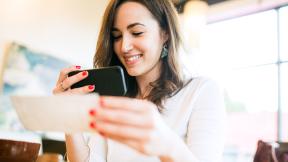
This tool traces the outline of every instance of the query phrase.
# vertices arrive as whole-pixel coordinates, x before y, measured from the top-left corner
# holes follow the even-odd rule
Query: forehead
[[[156,19],[153,16],[149,10],[143,5],[139,3],[135,2],[126,2],[122,4],[121,4],[117,10],[114,22],[114,27],[120,28],[133,23],[138,22],[145,24],[146,23],[150,24],[152,22],[157,23]]]

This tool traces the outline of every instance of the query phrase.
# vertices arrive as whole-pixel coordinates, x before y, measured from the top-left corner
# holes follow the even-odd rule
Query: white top
[[[195,162],[217,162],[221,160],[224,142],[225,118],[224,101],[222,92],[215,82],[206,78],[195,78],[185,87],[174,96],[166,100],[164,104],[165,109],[162,115],[163,119],[171,129],[175,131],[185,142],[195,157]],[[160,162],[158,157],[150,157],[137,152],[129,147],[111,140],[105,140],[98,135],[93,135],[86,140],[90,148],[90,162]]]

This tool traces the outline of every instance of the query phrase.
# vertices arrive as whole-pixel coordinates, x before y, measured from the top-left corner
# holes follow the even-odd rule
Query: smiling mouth
[[[126,63],[130,65],[130,64],[134,64],[135,63],[142,57],[143,57],[143,54],[138,54],[140,55],[135,55],[128,57],[124,57]]]

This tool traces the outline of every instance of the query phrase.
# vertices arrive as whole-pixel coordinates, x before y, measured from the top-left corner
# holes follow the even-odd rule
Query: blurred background
[[[181,57],[189,71],[196,75],[203,75],[211,77],[218,81],[225,91],[225,99],[227,114],[227,133],[224,157],[224,162],[243,162],[252,161],[256,148],[258,140],[273,141],[288,141],[288,22],[288,0],[172,0],[179,11],[181,28],[186,41],[185,48],[181,53]],[[64,134],[58,133],[29,132],[22,127],[9,100],[9,96],[17,94],[42,95],[50,95],[57,78],[59,69],[73,64],[80,65],[84,68],[91,68],[98,34],[103,13],[108,0],[24,0],[0,0],[0,84],[1,89],[0,106],[0,138],[24,140],[41,142],[52,146],[51,141],[57,141],[50,150],[54,151],[63,146]]]

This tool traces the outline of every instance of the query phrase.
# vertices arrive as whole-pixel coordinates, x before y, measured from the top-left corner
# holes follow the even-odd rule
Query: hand
[[[94,89],[95,88],[94,85],[89,85],[82,87],[73,89],[69,88],[74,84],[82,80],[88,76],[88,71],[84,71],[70,77],[68,77],[68,73],[70,72],[79,70],[82,67],[78,66],[73,66],[71,67],[62,69],[59,75],[59,77],[55,87],[53,90],[53,94],[57,94],[64,93],[69,94],[67,93],[74,94],[84,94],[92,92]]]
[[[148,101],[123,97],[100,97],[100,107],[95,109],[90,110],[90,114],[94,120],[90,123],[90,127],[94,128],[97,131],[103,136],[127,145],[133,148],[146,155],[165,156],[170,153],[171,145],[173,148],[173,144],[170,142],[175,142],[175,138],[179,138],[164,122],[161,117],[158,111],[156,106],[152,103]]]

